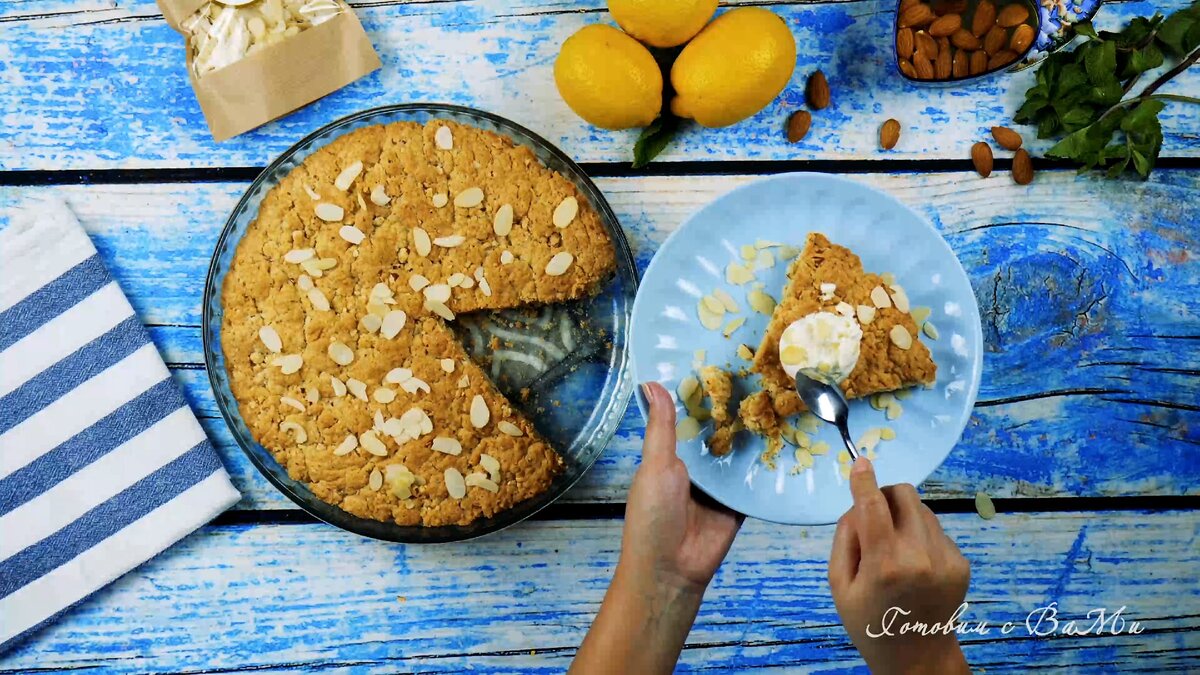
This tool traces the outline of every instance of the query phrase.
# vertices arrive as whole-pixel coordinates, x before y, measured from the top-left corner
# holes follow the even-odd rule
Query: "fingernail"
[[[872,468],[870,461],[864,456],[860,455],[852,466],[852,473],[861,473],[870,471]]]
[[[643,405],[648,409],[650,408],[653,395],[653,391],[646,382],[639,385],[639,395],[641,396]]]

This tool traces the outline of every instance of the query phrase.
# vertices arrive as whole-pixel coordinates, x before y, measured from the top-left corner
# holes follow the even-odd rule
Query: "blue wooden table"
[[[490,110],[530,127],[583,163],[613,204],[643,269],[666,234],[713,197],[765,174],[802,169],[840,173],[891,192],[933,221],[969,271],[982,312],[987,349],[980,402],[959,446],[921,490],[974,566],[966,619],[993,623],[990,632],[965,636],[967,658],[980,670],[1018,672],[1054,666],[1083,671],[1200,672],[1200,403],[1200,121],[1194,108],[1170,107],[1163,114],[1165,141],[1161,166],[1148,181],[1110,181],[1061,168],[1042,170],[1027,188],[1011,183],[1003,159],[993,177],[982,181],[970,169],[967,149],[993,125],[1008,123],[1033,77],[1027,73],[966,88],[917,90],[890,74],[892,4],[881,0],[813,0],[768,2],[796,32],[799,53],[796,77],[781,98],[750,120],[723,130],[690,129],[647,169],[628,168],[634,132],[599,132],[572,115],[554,91],[551,68],[559,44],[579,26],[609,20],[600,0],[369,1],[357,3],[358,13],[385,64],[383,70],[280,121],[219,145],[210,140],[184,72],[181,40],[146,0],[0,0],[0,206],[9,215],[29,197],[48,193],[65,199],[77,213],[153,336],[245,497],[235,509],[95,596],[0,661],[0,672],[71,670],[217,672],[409,671],[554,672],[564,670],[597,609],[617,555],[624,497],[637,461],[643,424],[632,408],[606,454],[578,486],[535,520],[471,543],[428,547],[391,545],[360,538],[313,521],[267,483],[238,450],[216,409],[202,361],[199,300],[211,251],[224,219],[258,168],[319,125],[370,106],[411,101],[446,101]],[[788,528],[750,521],[717,576],[681,659],[681,670],[855,670],[862,665],[837,622],[823,572],[832,528]],[[1141,623],[1141,634],[1031,635],[1023,626],[1027,614],[1052,602],[1064,622],[1100,607]],[[803,143],[787,145],[782,120],[802,103],[803,76],[819,67],[828,75],[834,98]],[[1102,29],[1183,1],[1108,3],[1096,20]],[[889,116],[904,125],[899,146],[880,152],[875,130]],[[974,515],[971,497],[979,490],[996,497],[1001,515],[987,522]],[[1169,91],[1200,92],[1200,67],[1173,80]],[[1021,128],[1035,157],[1049,146]],[[1009,620],[1023,627],[1003,635],[998,626]]]

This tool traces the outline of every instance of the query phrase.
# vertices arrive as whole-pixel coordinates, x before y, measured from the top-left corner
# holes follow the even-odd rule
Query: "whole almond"
[[[1005,6],[999,11],[996,20],[997,24],[1003,27],[1008,28],[1016,26],[1025,22],[1029,16],[1029,11],[1027,7],[1019,2],[1015,2]]]
[[[988,56],[983,50],[971,52],[969,62],[969,74],[973,76],[986,72],[987,68]]]
[[[1009,128],[1002,126],[993,126],[991,129],[992,136],[1001,147],[1008,150],[1017,150],[1022,146],[1023,140],[1019,133]]]
[[[980,141],[974,144],[971,149],[971,158],[976,171],[984,178],[988,177],[992,171],[994,163],[993,153],[989,145],[985,142]]]
[[[806,99],[810,108],[814,110],[820,110],[828,107],[831,101],[831,94],[829,86],[825,76],[822,71],[818,70],[808,77],[806,88]]]
[[[803,139],[807,134],[811,125],[811,114],[806,110],[798,110],[789,117],[787,124],[787,139],[789,143],[796,143]]]
[[[896,38],[896,46],[897,54],[900,59],[910,59],[914,49],[914,38],[913,31],[909,28],[902,28],[898,30]]]
[[[1003,28],[997,25],[993,25],[983,39],[983,50],[989,55],[993,55],[1004,49],[1008,39],[1007,31]]]
[[[1030,156],[1023,148],[1017,150],[1013,158],[1012,167],[1012,175],[1014,182],[1020,185],[1028,185],[1033,179],[1034,174]]]
[[[1034,39],[1034,29],[1031,25],[1023,23],[1017,26],[1012,33],[1009,43],[1009,50],[1019,54],[1024,53]]]
[[[952,60],[952,74],[954,78],[962,78],[969,76],[969,59],[968,52],[961,50],[956,50],[953,55]]]
[[[988,61],[988,70],[992,69],[1002,67],[1016,60],[1018,55],[1012,51],[1003,50],[991,56]]]
[[[936,15],[941,16],[948,14],[957,14],[961,15],[967,8],[967,0],[935,0],[931,7]]]
[[[928,30],[929,34],[934,37],[946,37],[951,35],[962,27],[961,15],[957,14],[951,13],[939,17],[931,23]]]
[[[887,119],[880,128],[880,144],[883,149],[889,150],[894,148],[898,142],[901,130],[900,123],[894,119]]]
[[[952,74],[952,60],[951,49],[947,44],[946,47],[940,50],[937,58],[934,64],[936,79],[949,79]]]
[[[899,28],[910,27],[921,27],[929,24],[936,18],[935,15],[928,5],[924,3],[917,3],[902,11],[897,24]]]
[[[910,7],[922,1],[920,0],[901,0],[898,10],[901,14]]]
[[[932,60],[936,58],[939,50],[937,41],[925,31],[917,31],[914,36],[915,48],[915,52],[922,55],[925,59]]]
[[[913,65],[918,79],[925,80],[931,80],[934,76],[934,69],[931,61],[923,56],[919,53],[914,53],[913,60]]]
[[[976,8],[972,20],[971,27],[971,31],[976,37],[980,37],[995,25],[996,11],[994,4],[989,0],[981,0]]]
[[[969,51],[974,51],[980,49],[982,45],[981,41],[968,30],[960,28],[950,37],[950,41],[957,47]]]
[[[898,63],[899,68],[904,75],[912,79],[918,79],[918,76],[912,62],[908,60],[901,59]]]

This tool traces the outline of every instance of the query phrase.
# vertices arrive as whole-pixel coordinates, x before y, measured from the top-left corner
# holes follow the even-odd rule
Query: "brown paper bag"
[[[198,74],[193,66],[194,52],[185,24],[208,0],[156,0],[169,24],[186,37],[187,67],[193,88],[214,139],[220,141],[250,130],[326,95],[381,67],[381,63],[353,10],[346,6],[343,11],[319,24],[308,27],[218,69]]]

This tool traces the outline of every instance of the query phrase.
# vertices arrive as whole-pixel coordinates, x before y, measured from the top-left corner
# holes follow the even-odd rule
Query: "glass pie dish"
[[[277,158],[251,184],[230,215],[216,245],[205,287],[202,312],[205,361],[216,402],[236,441],[259,471],[294,503],[318,519],[357,534],[394,542],[429,543],[465,540],[493,532],[526,519],[563,495],[595,463],[622,421],[633,389],[627,336],[638,280],[633,255],[618,221],[598,188],[570,158],[545,140],[513,122],[482,111],[444,104],[403,104],[370,109],[338,120],[308,135]],[[493,358],[481,364],[500,389],[562,456],[565,466],[546,492],[499,513],[464,526],[421,527],[360,518],[317,498],[306,484],[292,479],[271,453],[253,438],[231,391],[221,337],[223,321],[222,288],[239,243],[256,216],[262,199],[293,169],[314,152],[344,134],[363,127],[396,122],[424,123],[434,119],[446,119],[496,133],[530,149],[544,165],[570,180],[598,213],[615,247],[615,272],[595,296],[567,303],[535,308],[463,314],[452,324],[474,359],[489,356],[486,346],[493,335],[509,341],[510,359]]]

